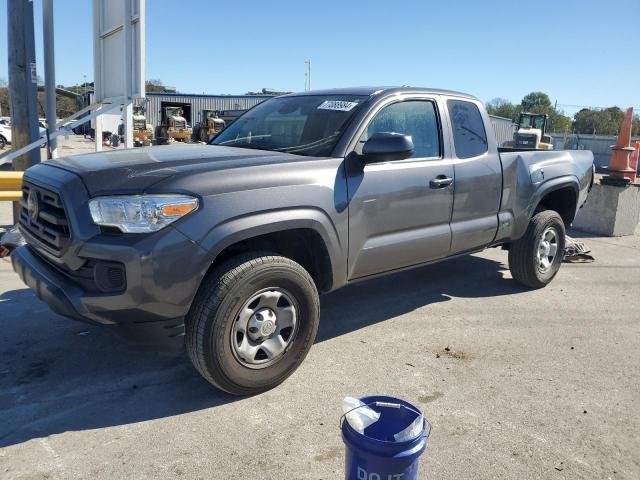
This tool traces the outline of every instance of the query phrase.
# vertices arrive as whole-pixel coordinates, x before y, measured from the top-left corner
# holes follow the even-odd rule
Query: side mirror
[[[396,133],[384,132],[380,132],[375,134],[364,143],[362,153],[363,151],[362,159],[365,164],[372,163],[379,163],[410,158],[414,152],[414,145],[411,136]]]

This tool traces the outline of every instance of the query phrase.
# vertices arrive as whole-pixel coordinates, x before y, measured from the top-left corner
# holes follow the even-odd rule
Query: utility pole
[[[36,141],[39,136],[38,119],[37,84],[37,78],[35,56],[34,31],[33,2],[24,0],[7,0],[8,46],[9,86],[12,124],[12,148],[17,149]],[[13,160],[13,168],[17,171],[23,171],[40,161],[40,152],[37,148],[18,157]],[[20,207],[18,203],[14,203],[14,223],[18,220]]]
[[[55,72],[54,41],[53,2],[54,0],[43,0],[42,4],[43,10],[43,32],[44,54],[45,80],[45,109],[47,125],[47,132],[51,132],[56,130],[56,124],[57,120],[56,111]],[[50,158],[57,158],[57,138],[49,138],[49,134],[47,133],[48,141],[48,146]]]

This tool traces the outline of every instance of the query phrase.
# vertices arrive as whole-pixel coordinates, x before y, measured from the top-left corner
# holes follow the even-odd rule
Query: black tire
[[[5,149],[7,142],[3,135],[2,137],[0,134],[0,149]]]
[[[168,131],[166,127],[164,126],[158,126],[156,129],[155,138],[156,136],[156,144],[161,145],[166,145],[168,142]]]
[[[262,252],[256,252],[235,257],[223,264],[205,278],[196,296],[186,321],[186,348],[193,365],[205,379],[220,389],[235,395],[250,395],[260,393],[277,386],[296,370],[306,356],[314,341],[319,323],[319,296],[314,282],[309,274],[301,265],[287,258]],[[234,337],[232,331],[240,310],[257,292],[272,288],[286,289],[293,299],[296,307],[297,323],[286,348],[274,363],[262,368],[251,368],[243,364],[237,357],[232,342]]]
[[[555,211],[547,210],[537,214],[531,219],[524,236],[510,245],[508,257],[510,271],[516,281],[528,287],[536,289],[544,287],[552,281],[561,266],[565,243],[565,225],[559,214]],[[556,246],[556,253],[546,270],[539,262],[538,250],[543,234],[550,229],[557,235]]]
[[[192,139],[194,142],[198,142],[200,139],[200,126],[199,124],[195,124],[192,131]]]

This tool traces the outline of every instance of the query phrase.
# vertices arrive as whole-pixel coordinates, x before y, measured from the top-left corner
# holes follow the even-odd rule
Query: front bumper
[[[28,245],[16,249],[12,256],[13,268],[30,288],[58,314],[94,324],[113,326],[114,331],[139,343],[135,333],[140,332],[143,344],[146,337],[160,336],[169,337],[182,335],[184,328],[183,323],[209,264],[207,253],[197,244],[171,225],[159,231],[147,234],[120,234],[103,230],[92,221],[88,205],[89,195],[80,177],[73,173],[43,163],[28,170],[24,179],[26,187],[40,190],[39,199],[46,195],[48,204],[64,205],[64,222],[58,223],[62,217],[58,210],[56,219],[39,215],[38,220],[44,219],[46,228],[53,229],[51,225],[68,224],[68,231],[55,230],[64,241],[52,248],[50,239],[41,232],[26,228],[21,219],[21,230]]]
[[[157,344],[184,334],[184,320],[204,273],[200,248],[173,228],[155,238],[156,246],[144,241],[140,244],[123,245],[121,241],[114,243],[106,236],[99,236],[93,241],[86,242],[80,250],[81,258],[106,259],[123,263],[126,273],[126,290],[114,293],[106,293],[89,290],[64,271],[50,263],[42,254],[28,245],[16,249],[11,256],[13,268],[28,287],[55,312],[63,316],[90,323],[115,327],[112,331],[125,340],[137,344]],[[145,247],[156,248],[145,252]]]
[[[11,256],[12,265],[14,270],[25,284],[34,291],[39,298],[49,305],[55,313],[75,319],[88,321],[92,323],[96,323],[81,314],[71,300],[71,298],[79,298],[82,292],[72,284],[65,282],[62,276],[57,274],[41,260],[26,246],[21,246],[14,251]]]

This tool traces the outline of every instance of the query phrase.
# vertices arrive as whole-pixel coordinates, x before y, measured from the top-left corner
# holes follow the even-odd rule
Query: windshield
[[[311,95],[307,96],[281,97],[272,99],[260,104],[249,111],[228,127],[211,142],[210,144],[246,148],[278,151],[310,156],[330,156],[349,120],[368,96],[344,95]]]
[[[542,129],[545,123],[546,119],[544,115],[536,115],[522,114],[520,117],[520,128],[529,128]]]
[[[545,121],[545,117],[543,116],[537,116],[539,117],[535,117],[533,121],[534,127],[534,128],[538,129],[542,129],[544,125]]]
[[[523,128],[531,128],[531,116],[529,115],[521,115],[520,118],[520,127]]]

